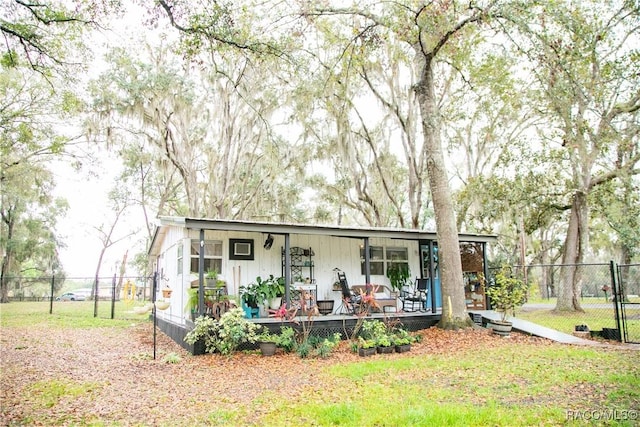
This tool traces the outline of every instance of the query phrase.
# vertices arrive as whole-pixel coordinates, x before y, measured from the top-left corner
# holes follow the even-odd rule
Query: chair
[[[342,302],[340,306],[336,312],[338,314],[356,314],[356,310],[361,300],[361,295],[354,294],[351,290],[348,284],[345,273],[341,271],[337,271],[338,282],[340,283],[342,294]]]
[[[423,312],[427,311],[426,305],[428,292],[429,279],[423,278],[416,278],[415,284],[413,290],[405,290],[401,291],[400,298],[402,302],[402,311],[411,312],[419,311]],[[416,310],[416,304],[418,308]]]

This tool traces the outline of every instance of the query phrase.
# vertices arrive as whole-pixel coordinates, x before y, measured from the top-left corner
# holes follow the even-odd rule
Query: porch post
[[[429,256],[428,254],[429,264],[430,287],[431,299],[431,312],[436,314],[436,310],[435,279],[434,254],[434,247],[433,240],[429,240],[428,246]]]
[[[484,285],[488,287],[488,278],[489,280],[488,271],[488,266],[486,250],[486,242],[482,242],[481,245],[483,253],[483,265]],[[488,300],[488,298],[485,293],[485,299],[484,303],[485,309],[489,307]]]
[[[368,285],[371,283],[370,278],[370,245],[369,238],[365,236],[364,241],[364,249],[365,271],[365,284]]]
[[[284,273],[285,281],[285,299],[286,309],[290,309],[290,295],[291,273],[291,263],[290,240],[290,234],[286,233],[284,236],[284,245],[285,269]]]
[[[205,237],[205,233],[204,229],[200,229],[199,238],[200,242],[199,243],[200,247],[199,254],[198,270],[199,276],[198,299],[198,314],[201,315],[204,313],[204,257]]]

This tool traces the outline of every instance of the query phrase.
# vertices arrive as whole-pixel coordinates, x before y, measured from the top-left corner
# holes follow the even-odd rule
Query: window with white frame
[[[222,273],[222,241],[205,240],[203,245],[204,253],[204,272],[215,270],[219,273]],[[190,272],[194,274],[198,274],[198,270],[200,251],[200,241],[196,239],[191,239],[190,262]]]
[[[182,241],[178,244],[177,249],[177,274],[182,274],[183,272],[183,254],[184,250],[183,249],[183,245]]]
[[[405,247],[394,247],[370,246],[370,274],[384,276],[388,268],[392,265],[404,265],[408,269],[408,249]],[[364,247],[361,247],[360,251],[361,259],[361,274],[365,275]]]

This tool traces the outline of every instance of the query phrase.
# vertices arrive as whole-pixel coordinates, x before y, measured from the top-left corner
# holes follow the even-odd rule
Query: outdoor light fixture
[[[268,236],[264,244],[264,249],[268,250],[271,249],[274,239],[272,235],[270,234],[268,234]]]

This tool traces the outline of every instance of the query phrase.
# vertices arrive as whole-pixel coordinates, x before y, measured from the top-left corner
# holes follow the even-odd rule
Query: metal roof
[[[278,235],[291,234],[319,235],[362,239],[367,238],[385,238],[411,240],[437,240],[437,232],[418,229],[374,227],[319,225],[249,221],[178,217],[159,216],[160,224],[152,241],[149,252],[151,253],[157,240],[161,240],[164,236],[163,226],[179,226],[190,229],[195,229],[233,231],[241,231],[267,233]],[[462,242],[492,242],[497,240],[495,235],[460,233],[458,238]]]

